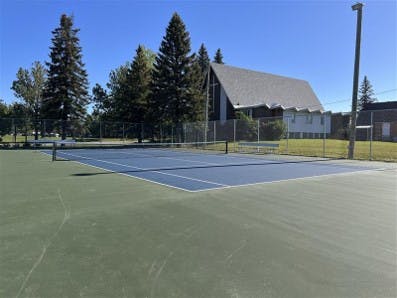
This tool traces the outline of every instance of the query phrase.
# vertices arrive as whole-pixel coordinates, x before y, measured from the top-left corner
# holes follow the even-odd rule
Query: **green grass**
[[[320,156],[342,158],[347,158],[348,154],[348,147],[349,141],[345,140],[325,139],[325,147],[322,139],[289,139],[287,148],[287,140],[275,141],[264,141],[268,143],[278,143],[280,146],[278,152],[285,154],[309,156]],[[397,143],[390,142],[372,141],[372,159],[380,161],[397,161]],[[355,159],[364,160],[370,160],[370,141],[356,141],[355,146]],[[237,150],[238,144],[229,143],[231,150]]]
[[[395,170],[373,171],[360,174],[334,176],[195,193],[184,192],[128,177],[109,173],[72,162],[51,162],[49,157],[36,151],[0,151],[0,297],[251,297],[396,297],[395,271],[396,227],[396,189]],[[392,167],[393,164],[364,163],[368,166]],[[83,176],[78,173],[92,173]]]

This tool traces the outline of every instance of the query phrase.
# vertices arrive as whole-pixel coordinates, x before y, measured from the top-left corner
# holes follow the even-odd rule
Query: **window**
[[[252,109],[247,109],[244,111],[247,116],[251,118],[252,118]]]
[[[294,113],[292,114],[291,123],[295,123],[296,119],[296,114]]]
[[[325,117],[323,114],[320,119],[321,126],[322,124],[323,126],[325,121]]]
[[[308,124],[312,124],[313,119],[312,114],[307,114],[306,117],[306,123]]]

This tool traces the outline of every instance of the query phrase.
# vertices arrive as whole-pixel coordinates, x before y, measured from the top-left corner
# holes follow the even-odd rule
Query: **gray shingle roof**
[[[212,70],[214,71],[232,104],[236,108],[262,106],[266,106],[269,108],[281,107],[284,109],[298,109],[323,110],[323,107],[307,81],[254,71],[215,63],[211,63]]]

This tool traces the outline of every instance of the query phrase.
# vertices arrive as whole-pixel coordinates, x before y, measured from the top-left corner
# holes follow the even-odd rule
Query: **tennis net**
[[[228,153],[228,144],[226,141],[206,142],[180,143],[149,143],[145,142],[141,143],[109,142],[53,142],[52,147],[52,152],[53,160],[72,160],[95,159],[101,160],[114,159],[137,158],[144,158],[161,157],[198,154],[223,154]]]

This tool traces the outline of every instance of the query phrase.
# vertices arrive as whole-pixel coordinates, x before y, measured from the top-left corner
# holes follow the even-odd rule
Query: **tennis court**
[[[372,169],[364,166],[342,164],[329,159],[270,155],[224,154],[227,150],[221,145],[228,146],[220,141],[212,154],[211,150],[202,150],[215,144],[209,143],[204,146],[200,143],[200,147],[192,142],[192,148],[187,148],[186,144],[144,144],[138,147],[129,148],[125,145],[107,147],[106,144],[91,145],[87,148],[71,146],[67,149],[60,148],[57,152],[57,158],[77,162],[110,172],[117,173],[163,185],[192,192],[209,190],[272,182],[340,174],[351,174]],[[76,173],[76,175],[85,175],[85,173]],[[96,174],[103,174],[103,170]]]
[[[224,153],[222,149],[210,150],[175,148],[120,148],[94,145],[86,148],[57,148],[54,163],[51,149],[27,150],[0,150],[0,297],[265,297],[396,297],[396,284],[397,168],[396,163],[366,162],[286,156]]]

